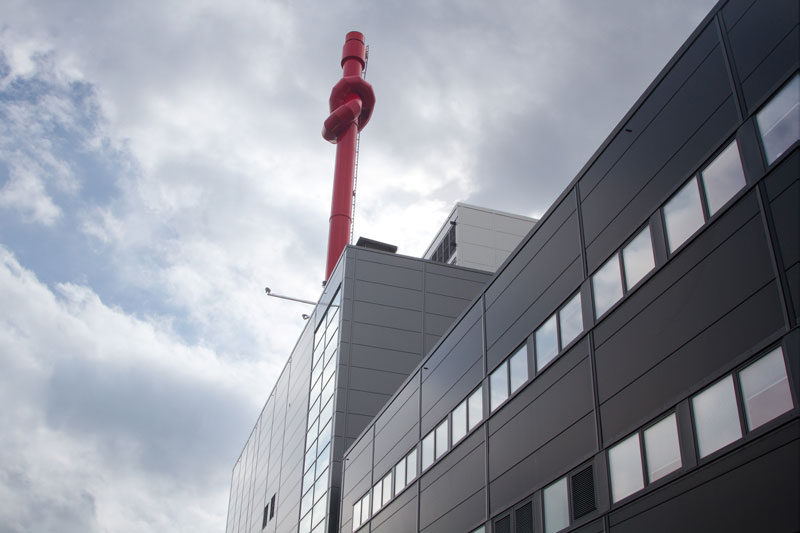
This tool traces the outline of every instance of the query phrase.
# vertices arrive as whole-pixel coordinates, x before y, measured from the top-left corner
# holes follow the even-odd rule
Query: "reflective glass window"
[[[326,516],[327,506],[327,493],[314,505],[312,513],[313,516],[312,521],[312,527],[315,527],[319,524],[324,520]]]
[[[454,409],[452,413],[452,439],[454,444],[466,435],[467,431],[467,401],[465,400]]]
[[[545,488],[543,492],[543,501],[544,527],[545,533],[552,533],[561,530],[569,525],[569,511],[567,489],[567,479],[565,477]]]
[[[324,405],[332,397],[335,386],[335,379],[330,379],[324,387],[321,393],[321,401]]]
[[[382,496],[382,482],[380,481],[373,486],[372,493],[372,510],[373,514],[377,513],[381,509],[383,505]]]
[[[329,423],[320,431],[320,434],[318,440],[319,441],[318,448],[323,450],[327,446],[331,439],[331,422],[327,422]]]
[[[448,448],[448,421],[446,418],[435,430],[436,437],[436,441],[435,448],[436,452],[435,457],[437,460],[447,452]]]
[[[784,361],[782,348],[778,348],[749,366],[740,372],[740,378],[748,428],[752,430],[793,408],[793,404]]]
[[[434,432],[431,432],[423,439],[422,444],[422,469],[423,471],[429,467],[434,461],[434,451],[435,453],[434,443],[435,437]]]
[[[578,293],[559,311],[558,315],[560,324],[561,338],[561,347],[562,349],[583,332],[584,327],[583,324],[581,300],[580,293]]]
[[[382,497],[384,505],[390,501],[392,497],[392,473],[391,471],[382,479]]]
[[[770,164],[774,161],[790,146],[800,138],[800,75],[795,75],[762,109],[757,115],[758,126],[768,163]]]
[[[701,174],[708,204],[709,212],[712,215],[731,199],[735,194],[746,185],[737,143],[735,140],[727,147],[703,170]]]
[[[692,405],[695,421],[699,453],[700,457],[704,457],[742,437],[732,375],[728,376],[692,398]]]
[[[513,355],[509,358],[510,390],[512,394],[521,387],[528,379],[528,353],[527,344],[525,344]]]
[[[508,385],[507,362],[503,362],[490,376],[490,411],[492,411],[508,398]]]
[[[405,457],[394,466],[395,495],[399,494],[406,485],[406,470]]]
[[[535,335],[536,361],[536,367],[538,371],[555,358],[558,353],[557,320],[555,313],[543,324],[536,330]]]
[[[319,456],[317,459],[317,471],[320,472],[324,469],[329,465],[330,457],[330,444],[321,451]]]
[[[307,469],[313,466],[317,454],[316,451],[316,440],[314,440],[311,445],[307,451],[304,459],[304,463]]]
[[[302,485],[302,491],[304,495],[308,489],[312,487],[315,477],[315,468],[310,468],[304,475]]]
[[[663,210],[669,251],[673,252],[700,228],[704,224],[704,220],[698,186],[696,178],[692,178],[665,204]]]
[[[324,425],[332,418],[333,412],[334,399],[330,399],[327,403],[322,409],[320,415],[320,424]]]
[[[620,276],[619,263],[618,257],[615,253],[592,277],[592,287],[595,310],[595,317],[599,318],[622,297],[622,284]]]
[[[312,387],[311,388],[312,392],[310,396],[313,400],[319,392],[319,388],[321,388],[321,384],[318,380],[322,372],[323,368],[323,363],[321,360],[317,362],[312,371],[311,378]],[[316,386],[317,388],[316,394],[313,391]]]
[[[308,429],[307,436],[306,446],[309,447],[313,444],[314,440],[317,436],[318,428],[318,423],[319,419],[317,417]]]
[[[361,512],[362,514],[362,521],[361,519],[362,524],[368,522],[370,515],[370,497],[369,492],[362,500]]]
[[[638,432],[611,448],[608,452],[612,499],[615,503],[644,487],[639,438]]]
[[[469,398],[468,403],[469,428],[470,430],[477,426],[481,421],[483,417],[483,396],[482,387],[476,390]]]
[[[361,525],[361,499],[353,505],[353,532]]]
[[[301,501],[301,515],[305,514],[305,513],[310,511],[313,504],[313,486],[303,497]]]
[[[649,482],[653,482],[680,468],[682,464],[680,450],[676,417],[674,413],[647,429],[643,432],[647,469]]]
[[[327,384],[335,372],[336,366],[336,362],[333,358],[327,362],[323,372],[321,383]]]
[[[323,470],[315,483],[314,488],[314,501],[319,500],[327,491],[327,470]]]
[[[409,483],[415,479],[417,475],[417,450],[415,447],[406,457],[406,483]]]
[[[298,532],[301,533],[310,533],[311,529],[311,522],[312,516],[310,512],[300,521]]]
[[[633,287],[655,267],[655,263],[651,238],[650,226],[646,226],[637,236],[624,247],[622,252],[624,269],[626,284],[629,289]]]

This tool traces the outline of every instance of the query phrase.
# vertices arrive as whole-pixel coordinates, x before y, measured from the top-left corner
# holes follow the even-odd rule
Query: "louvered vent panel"
[[[533,533],[534,529],[533,527],[532,506],[530,502],[515,511],[516,527],[515,533]]]
[[[594,483],[592,465],[572,476],[573,519],[577,519],[582,517],[596,509]]]
[[[511,533],[511,521],[510,516],[507,516],[495,522],[494,531],[496,533]]]

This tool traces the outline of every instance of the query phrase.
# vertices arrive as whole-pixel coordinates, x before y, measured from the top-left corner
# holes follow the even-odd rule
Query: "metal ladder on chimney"
[[[353,188],[353,198],[351,210],[351,219],[349,240],[349,244],[353,244],[355,214],[356,198],[356,193],[358,177],[359,156],[360,146],[360,130],[357,135],[357,138],[355,154],[354,177]],[[369,55],[369,47],[368,44],[365,48],[365,64],[362,73],[364,80],[366,77]]]

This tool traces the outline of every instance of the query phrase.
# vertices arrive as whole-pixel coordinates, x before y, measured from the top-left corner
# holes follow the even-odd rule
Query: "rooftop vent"
[[[359,237],[356,246],[390,253],[396,253],[398,248],[397,246],[382,242],[363,237]]]

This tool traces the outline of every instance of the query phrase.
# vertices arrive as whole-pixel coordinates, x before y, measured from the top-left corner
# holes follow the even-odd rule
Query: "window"
[[[276,494],[273,494],[270,501],[270,506],[269,519],[271,520],[274,516],[275,512],[276,498]]]
[[[446,418],[435,430],[435,459],[437,460],[445,454],[448,450],[448,421]]]
[[[653,269],[655,265],[650,229],[648,225],[632,240],[623,248],[622,253],[626,286],[629,289],[633,287]]]
[[[560,326],[561,340],[561,349],[563,349],[583,331],[583,322],[581,301],[580,292],[570,299],[558,313],[558,318]]]
[[[504,361],[490,376],[490,412],[495,409],[508,398],[508,378],[507,361]]]
[[[454,409],[452,413],[452,439],[454,445],[467,434],[467,400],[465,400]]]
[[[595,318],[599,318],[621,298],[623,293],[618,255],[614,254],[592,277],[591,280],[595,310]]]
[[[671,254],[704,224],[704,217],[701,204],[700,195],[696,178],[692,178],[665,204],[663,209],[669,250]]]
[[[370,501],[369,496],[370,498],[369,492],[362,498],[361,513],[361,524],[365,523],[369,520],[370,514]]]
[[[480,423],[483,418],[483,390],[481,386],[468,398],[468,413],[469,429],[472,430]]]
[[[633,435],[611,448],[608,451],[612,501],[616,502],[643,488],[644,484],[643,478],[639,437],[638,433]]]
[[[456,251],[456,226],[454,221],[451,221],[449,230],[437,246],[430,259],[433,261],[447,264]]]
[[[434,455],[435,451],[434,445],[435,437],[435,433],[431,432],[423,439],[422,444],[422,469],[423,471],[429,467],[434,461],[435,457]]]
[[[646,456],[647,475],[650,484],[655,481],[680,468],[682,465],[678,435],[676,415],[672,414],[645,430],[643,434]]]
[[[528,354],[527,343],[520,347],[517,351],[509,360],[510,384],[510,393],[512,394],[520,388],[528,379]]]
[[[406,457],[406,484],[410,483],[416,478],[417,474],[417,450],[415,447]]]
[[[380,481],[374,485],[372,491],[372,496],[373,514],[375,514],[381,509],[383,505],[382,496],[382,482]]]
[[[569,512],[567,488],[567,478],[564,477],[544,489],[543,494],[543,503],[544,525],[545,533],[551,533],[561,530],[569,525]]]
[[[745,187],[745,179],[737,143],[735,140],[730,144],[700,173],[702,178],[708,204],[709,215],[713,215],[740,190]]]
[[[698,448],[700,458],[705,457],[742,437],[732,375],[729,375],[697,395],[692,400],[692,409],[694,414]]]
[[[554,359],[558,353],[557,319],[554,313],[550,318],[539,327],[534,334],[535,338],[536,364],[537,371],[544,367],[548,363]]]
[[[757,121],[768,164],[773,162],[795,142],[800,139],[800,75],[796,75],[757,113]]]
[[[382,480],[382,497],[383,505],[386,505],[392,498],[392,472],[390,471]]]
[[[748,428],[752,430],[793,408],[791,393],[788,382],[782,349],[778,348],[741,371],[740,376],[741,385]]]
[[[362,500],[358,500],[353,506],[353,516],[352,520],[353,526],[353,531],[356,531],[360,527],[361,523],[361,510]]]
[[[396,495],[399,494],[406,485],[406,463],[405,465],[406,458],[404,457],[395,465],[394,469],[394,473],[395,487],[394,491]]]
[[[471,532],[472,533],[485,533],[485,526],[481,526]]]
[[[262,520],[262,528],[263,530],[266,526],[268,521],[269,511],[269,503],[268,505],[264,507],[264,512]]]

